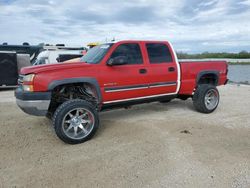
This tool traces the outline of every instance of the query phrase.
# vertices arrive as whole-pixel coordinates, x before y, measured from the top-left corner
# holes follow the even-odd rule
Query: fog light
[[[23,85],[23,90],[26,91],[32,92],[33,90],[33,85]]]

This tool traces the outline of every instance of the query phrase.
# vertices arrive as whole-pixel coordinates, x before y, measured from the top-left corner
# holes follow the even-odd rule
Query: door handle
[[[139,73],[142,74],[146,74],[147,73],[147,69],[139,69]]]
[[[170,72],[174,72],[175,70],[175,68],[173,67],[169,67],[168,70]]]

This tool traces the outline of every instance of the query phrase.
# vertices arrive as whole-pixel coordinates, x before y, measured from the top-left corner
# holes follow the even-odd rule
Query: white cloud
[[[250,0],[244,0],[238,3],[245,5],[250,6]]]
[[[249,16],[250,18],[249,0],[240,1],[228,0],[221,1],[213,0],[209,1],[201,0],[169,0],[171,1],[159,0],[152,1],[146,0],[141,0],[137,1],[129,0],[123,2],[119,1],[106,0],[104,4],[102,0],[88,0],[84,1],[78,0],[73,1],[69,0],[62,1],[56,0],[43,0],[39,1],[31,0],[11,0],[6,3],[0,3],[0,27],[1,33],[0,38],[0,42],[8,42],[14,44],[19,44],[25,41],[35,44],[43,42],[48,43],[62,43],[78,45],[84,45],[89,42],[94,41],[103,41],[114,37],[118,39],[145,39],[168,40],[172,41],[179,51],[184,50],[193,52],[202,51],[233,51],[250,50],[250,27]]]

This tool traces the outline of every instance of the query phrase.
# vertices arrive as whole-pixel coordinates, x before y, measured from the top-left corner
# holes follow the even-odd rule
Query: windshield
[[[81,62],[85,62],[91,64],[96,64],[100,62],[107,52],[108,50],[112,45],[113,44],[108,43],[106,44],[99,45],[97,46],[92,48],[88,51],[86,55],[85,55],[81,58]]]
[[[41,58],[37,58],[34,63],[33,65],[39,65],[46,64],[46,60],[48,60],[48,58],[46,57],[39,57]]]
[[[48,51],[43,51],[40,53],[39,54],[35,60],[33,64],[33,65],[37,65],[46,64],[46,60],[48,60]]]

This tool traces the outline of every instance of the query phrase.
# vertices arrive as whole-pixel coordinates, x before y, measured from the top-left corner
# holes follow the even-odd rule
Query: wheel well
[[[53,114],[59,105],[69,100],[74,99],[82,99],[87,101],[93,104],[97,109],[99,108],[99,104],[97,92],[95,88],[92,84],[83,82],[81,83],[74,83],[64,84],[57,86],[52,90],[51,101],[48,112]]]
[[[206,73],[201,75],[200,75],[197,82],[197,86],[203,84],[210,84],[216,86],[218,83],[218,78],[217,74],[213,73]]]

